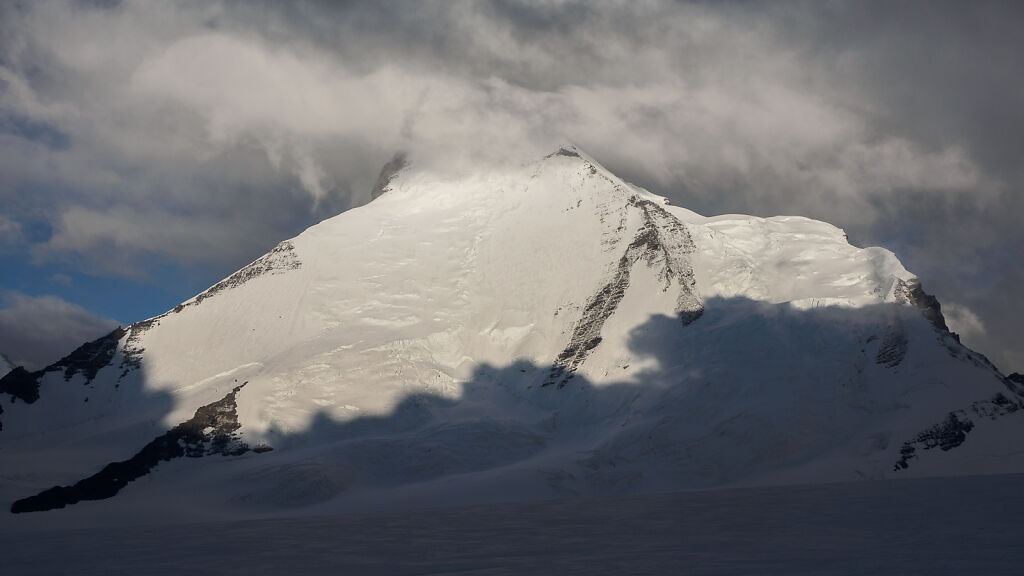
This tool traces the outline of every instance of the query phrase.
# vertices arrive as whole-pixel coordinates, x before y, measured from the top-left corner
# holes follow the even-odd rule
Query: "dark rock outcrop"
[[[949,413],[944,421],[931,427],[917,435],[912,441],[905,442],[901,450],[901,457],[894,467],[896,471],[908,468],[908,462],[915,457],[918,448],[925,450],[936,448],[947,451],[957,447],[965,441],[969,432],[974,428],[975,424],[968,416],[966,410],[959,410]],[[998,393],[989,399],[973,402],[968,409],[979,417],[991,420],[996,420],[1002,417],[1013,414],[1024,408],[1024,401],[1009,397],[1002,393]]]
[[[236,433],[240,426],[237,415],[236,395],[245,383],[235,388],[222,399],[199,408],[191,419],[178,425],[149,443],[128,460],[108,464],[101,471],[70,486],[56,486],[31,497],[14,502],[11,507],[11,513],[35,512],[62,508],[84,500],[99,500],[113,497],[130,482],[148,474],[161,462],[183,457],[196,458],[211,455],[237,456],[250,451],[249,446],[239,440]],[[269,447],[259,447],[258,452],[268,451]]]
[[[580,157],[579,153],[572,147],[563,147],[551,154],[547,157],[558,156],[574,157],[578,158]]]
[[[19,399],[28,404],[34,403],[39,397],[39,383],[38,379],[41,373],[31,373],[22,367],[17,367],[9,372],[0,379],[0,395],[9,393],[12,403]],[[0,415],[3,415],[3,407],[0,403]],[[0,431],[3,431],[3,424],[0,420]]]
[[[575,372],[602,340],[601,331],[605,323],[613,314],[624,296],[629,284],[632,267],[641,260],[651,267],[660,266],[659,277],[664,283],[664,290],[669,290],[675,282],[679,291],[676,306],[676,312],[682,324],[687,325],[701,316],[704,310],[702,301],[696,292],[696,281],[688,257],[697,249],[688,230],[680,221],[653,202],[632,195],[628,207],[640,209],[643,215],[643,223],[618,261],[611,278],[588,300],[565,348],[555,359],[543,387],[555,384],[560,388],[573,378]]]
[[[172,312],[178,313],[185,307],[192,305],[199,305],[202,301],[228,289],[240,286],[252,279],[270,273],[278,273],[300,268],[301,263],[294,251],[294,244],[290,241],[282,241],[269,252],[198,295],[190,302],[175,308]]]
[[[95,379],[98,372],[112,362],[117,350],[117,345],[126,332],[124,328],[119,327],[110,333],[98,339],[84,344],[67,356],[37,373],[40,377],[44,373],[63,369],[65,382],[80,373],[84,375],[86,386]]]
[[[948,414],[945,420],[920,433],[912,440],[904,443],[900,451],[901,457],[894,467],[895,472],[909,467],[908,461],[917,456],[917,449],[928,450],[936,448],[947,451],[961,445],[966,439],[966,435],[976,426],[961,409]]]
[[[998,393],[990,399],[972,403],[971,410],[980,416],[985,417],[991,420],[995,420],[1003,416],[1014,413],[1024,407],[1020,401],[1014,400],[1001,393]]]
[[[119,326],[117,329],[98,339],[85,343],[63,358],[41,370],[30,372],[22,367],[16,368],[0,379],[0,393],[6,393],[29,404],[34,403],[40,396],[40,382],[43,376],[50,372],[62,371],[66,382],[78,374],[83,374],[85,386],[91,384],[101,369],[109,365],[116,354],[119,341],[127,331]],[[4,411],[0,405],[0,415]],[[0,422],[0,430],[4,429]]]
[[[301,267],[302,263],[294,251],[294,244],[289,241],[282,241],[269,252],[225,279],[212,286],[189,301],[181,304],[169,311],[155,317],[132,324],[126,331],[128,336],[122,349],[121,378],[125,377],[128,373],[141,367],[142,356],[145,351],[140,338],[150,329],[159,325],[161,320],[171,314],[177,314],[190,307],[199,305],[205,300],[215,296],[229,289],[240,286],[257,277],[269,274],[281,274]]]
[[[902,322],[898,316],[894,316],[892,323],[887,329],[881,345],[875,359],[876,363],[891,368],[897,367],[903,360],[907,352],[909,342],[907,334]]]
[[[382,168],[371,192],[371,202],[386,192],[391,182],[398,173],[408,165],[406,153],[398,152]]]
[[[13,399],[19,399],[30,404],[36,401],[39,397],[39,390],[38,373],[31,373],[22,367],[17,367],[1,378],[0,379],[0,394],[10,394]],[[0,412],[2,412],[2,407],[0,407]]]
[[[950,333],[941,310],[941,306],[937,298],[924,292],[919,279],[913,278],[907,281],[897,279],[893,294],[898,303],[909,303],[919,309],[927,320],[931,323],[936,330],[942,333]]]

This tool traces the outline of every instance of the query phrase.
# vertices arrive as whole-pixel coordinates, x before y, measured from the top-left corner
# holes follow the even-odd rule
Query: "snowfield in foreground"
[[[938,301],[885,249],[852,247],[841,229],[801,217],[701,216],[620,180],[576,149],[562,149],[531,165],[455,178],[392,163],[375,201],[313,226],[216,285],[158,317],[112,332],[38,373],[17,369],[0,380],[0,500],[16,514],[0,514],[0,527],[92,526],[138,518],[161,522],[363,512],[424,506],[624,495],[715,487],[1024,472],[1022,385],[961,344],[946,328]]]
[[[953,574],[1018,575],[1024,563],[1019,521],[1024,515],[1024,476],[1004,475],[700,491],[590,500],[569,500],[366,514],[171,525],[0,533],[4,546],[4,573],[13,576],[71,573],[84,575],[257,574],[466,575],[555,574],[817,575],[928,575]]]

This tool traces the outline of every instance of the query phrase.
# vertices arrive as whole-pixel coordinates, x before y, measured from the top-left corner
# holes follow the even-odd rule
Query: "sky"
[[[0,2],[0,351],[16,363],[36,369],[116,327],[156,315],[199,292],[314,223],[366,202],[381,166],[400,150],[419,165],[458,171],[537,159],[563,143],[573,143],[620,176],[702,214],[804,215],[842,226],[855,246],[886,246],[939,298],[952,329],[1005,372],[1024,371],[1024,229],[1024,75],[1019,73],[1024,5],[1017,2],[655,2],[491,1],[241,2],[35,0]]]

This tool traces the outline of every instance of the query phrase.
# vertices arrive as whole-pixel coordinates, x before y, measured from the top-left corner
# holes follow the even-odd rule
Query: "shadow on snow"
[[[374,489],[484,472],[499,476],[517,469],[559,493],[622,493],[640,490],[708,487],[794,467],[840,452],[859,457],[874,455],[888,471],[896,464],[895,445],[912,459],[916,449],[951,448],[963,442],[970,428],[943,429],[945,411],[922,416],[939,437],[950,436],[945,444],[923,440],[921,413],[907,425],[899,422],[915,408],[902,402],[920,383],[904,361],[908,355],[975,366],[974,379],[992,378],[1005,384],[1003,415],[1022,406],[1017,385],[946,332],[938,331],[913,307],[885,304],[861,308],[825,307],[805,309],[738,298],[711,298],[701,318],[685,328],[677,317],[653,316],[629,333],[621,363],[603,362],[613,372],[588,375],[586,363],[563,388],[542,386],[552,367],[519,360],[507,366],[479,365],[456,399],[421,392],[407,395],[388,414],[338,421],[321,411],[301,433],[269,432],[265,445],[250,447],[239,438],[235,396],[245,394],[244,382],[220,400],[200,408],[193,418],[157,436],[127,460],[115,461],[73,485],[54,487],[13,503],[12,512],[50,510],[79,502],[112,497],[127,484],[173,458],[221,455],[244,461],[253,487],[242,489],[237,498],[288,505],[315,504],[356,488]],[[137,410],[151,415],[172,409],[166,394],[147,398],[142,389],[144,370],[133,372],[129,386],[122,386],[116,410]],[[992,386],[979,388],[979,401],[1000,404],[991,395]]]

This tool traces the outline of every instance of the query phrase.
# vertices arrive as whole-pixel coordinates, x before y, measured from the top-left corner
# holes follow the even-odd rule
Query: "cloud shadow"
[[[160,434],[129,459],[115,461],[73,485],[54,487],[13,503],[12,512],[57,509],[82,500],[110,498],[131,481],[159,470],[158,463],[184,456],[227,456],[191,463],[197,467],[233,463],[240,482],[230,487],[233,504],[275,508],[319,505],[347,492],[381,490],[441,481],[471,484],[476,478],[494,500],[510,478],[525,479],[557,495],[613,494],[716,486],[756,478],[837,456],[877,462],[877,469],[863,471],[866,477],[878,477],[936,447],[946,452],[968,440],[973,423],[1024,412],[1023,388],[911,307],[892,304],[855,308],[832,306],[801,308],[740,298],[710,298],[703,316],[686,327],[678,318],[656,314],[629,332],[627,346],[632,364],[614,366],[623,374],[592,374],[585,362],[563,388],[543,385],[553,366],[518,360],[506,366],[478,365],[456,399],[422,391],[405,395],[389,413],[338,420],[324,411],[316,414],[305,429],[295,432],[269,431],[256,455],[240,436],[234,396],[246,394],[243,382],[223,399],[198,409],[194,418]],[[921,385],[920,362],[949,362],[950,378],[972,375],[977,401],[947,409],[907,404]],[[147,413],[170,412],[173,402],[166,394],[143,394],[144,370],[139,369],[121,406],[128,410],[137,401]],[[946,429],[951,414],[957,426]]]

